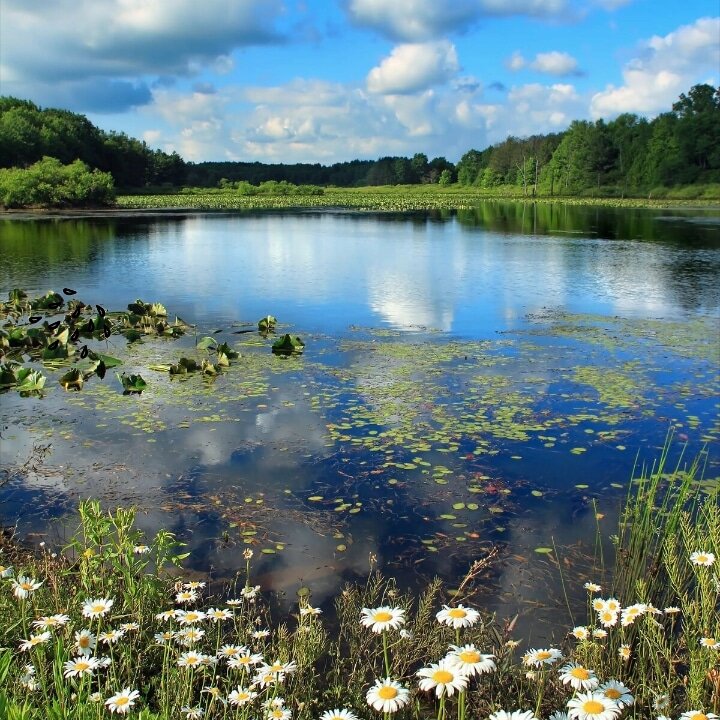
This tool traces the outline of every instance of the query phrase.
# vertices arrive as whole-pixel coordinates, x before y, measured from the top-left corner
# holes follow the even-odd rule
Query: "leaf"
[[[202,350],[206,350],[212,348],[216,348],[218,344],[215,338],[209,336],[205,336],[197,343],[196,348]]]
[[[275,341],[272,346],[272,352],[278,354],[298,354],[303,352],[305,344],[300,338],[296,336],[294,337],[286,333],[282,338]]]
[[[82,372],[77,368],[72,368],[59,378],[59,383],[66,391],[72,389],[78,391],[82,389],[85,378]]]
[[[548,547],[538,547],[534,549],[534,552],[540,554],[548,554],[553,552],[553,549]]]
[[[258,320],[258,331],[265,333],[274,331],[277,323],[277,319],[274,316],[268,315]]]
[[[121,383],[123,388],[123,394],[140,394],[147,388],[147,384],[140,374],[133,374],[127,375],[124,373],[120,375],[116,373],[116,376]]]

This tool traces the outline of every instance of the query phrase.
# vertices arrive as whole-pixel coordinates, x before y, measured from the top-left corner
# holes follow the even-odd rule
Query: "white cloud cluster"
[[[396,94],[407,94],[425,90],[437,84],[444,83],[457,73],[459,67],[457,54],[454,45],[447,41],[397,45],[392,51],[391,55],[383,60],[380,65],[372,69],[367,77],[367,88],[370,92],[387,95]]]
[[[413,42],[439,38],[449,33],[465,31],[485,17],[512,16],[522,15],[538,17],[559,17],[568,12],[568,0],[457,0],[447,3],[432,0],[349,0],[348,9],[351,20],[358,25],[371,28],[392,39]]]
[[[595,94],[591,101],[591,113],[594,118],[609,117],[625,112],[633,112],[651,114],[667,110],[680,94],[696,83],[706,81],[709,76],[717,81],[718,69],[720,65],[720,17],[704,17],[691,24],[683,26],[663,37],[654,36],[640,45],[638,55],[626,64],[622,72],[624,84],[618,87],[610,85],[603,91]]]
[[[553,51],[542,53],[538,53],[532,61],[527,61],[519,51],[516,51],[505,61],[506,67],[512,71],[519,71],[527,67],[541,73],[559,76],[576,75],[580,74],[577,60],[569,54],[565,52]]]
[[[143,0],[54,0],[50,3],[21,0],[3,0],[0,27],[0,63],[2,67],[4,92],[26,97],[42,96],[44,105],[56,103],[68,107],[92,104],[94,95],[107,96],[113,111],[150,101],[149,77],[190,74],[207,65],[213,65],[216,70],[228,69],[230,51],[241,46],[281,41],[275,26],[283,10],[282,0],[203,0],[165,0],[158,2]]]

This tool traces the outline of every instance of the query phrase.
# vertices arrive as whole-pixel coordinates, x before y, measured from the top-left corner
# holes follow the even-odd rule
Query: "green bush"
[[[79,159],[65,166],[57,158],[45,157],[26,169],[18,168],[0,169],[0,205],[9,208],[37,206],[44,207],[76,207],[90,205],[108,205],[116,198],[112,174],[91,169]]]

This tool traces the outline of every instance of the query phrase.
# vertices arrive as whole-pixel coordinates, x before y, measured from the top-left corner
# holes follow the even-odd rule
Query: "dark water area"
[[[454,588],[474,561],[494,551],[495,560],[473,585],[474,601],[509,619],[517,613],[529,639],[536,642],[570,623],[560,580],[561,570],[575,610],[582,611],[582,582],[608,580],[613,552],[611,541],[635,466],[656,461],[668,432],[674,432],[672,461],[707,452],[706,481],[717,483],[720,386],[720,210],[673,211],[488,203],[470,211],[407,214],[332,211],[133,215],[75,218],[0,219],[0,294],[19,286],[34,295],[70,286],[84,302],[122,311],[135,299],[160,302],[196,329],[176,341],[148,339],[133,344],[116,334],[96,349],[122,359],[124,372],[140,372],[149,384],[143,395],[123,396],[115,375],[91,379],[78,394],[65,392],[56,381],[63,370],[44,368],[48,381],[42,398],[2,393],[0,523],[17,526],[20,534],[58,546],[74,526],[78,499],[97,496],[105,506],[134,505],[148,535],[163,526],[189,542],[191,570],[222,580],[244,566],[243,549],[254,548],[254,572],[265,590],[278,590],[291,602],[299,586],[310,586],[314,603],[329,605],[345,580],[362,579],[375,564],[412,589],[438,574]],[[172,378],[150,366],[208,354],[195,349],[196,339],[209,335],[228,343],[242,355],[212,383],[197,376]],[[300,335],[307,344],[302,357],[278,358],[270,352],[271,341],[252,330],[267,313],[278,317],[278,332]]]

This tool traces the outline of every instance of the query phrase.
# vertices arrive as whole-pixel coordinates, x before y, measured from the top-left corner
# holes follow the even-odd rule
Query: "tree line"
[[[27,168],[49,156],[66,165],[79,160],[90,168],[110,174],[116,187],[122,190],[184,186],[242,188],[268,182],[341,187],[436,183],[447,185],[452,183],[489,189],[506,188],[527,195],[623,195],[650,191],[654,188],[720,182],[720,89],[701,83],[682,95],[669,111],[651,120],[625,113],[611,121],[574,121],[565,132],[521,138],[512,137],[482,150],[468,150],[456,165],[442,157],[430,159],[422,152],[411,157],[383,157],[376,160],[355,160],[328,165],[304,163],[216,162],[186,162],[175,152],[167,154],[123,133],[102,131],[84,116],[64,110],[42,109],[30,101],[0,96],[0,168]]]

